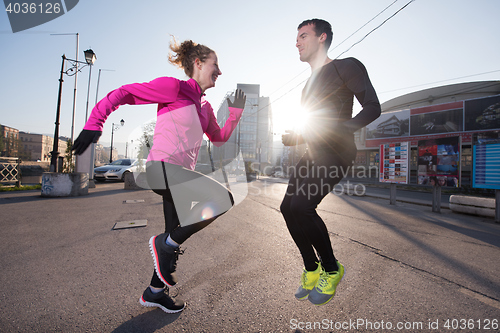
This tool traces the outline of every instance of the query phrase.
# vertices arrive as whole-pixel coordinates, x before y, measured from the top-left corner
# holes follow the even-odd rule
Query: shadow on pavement
[[[488,220],[485,217],[482,223],[470,223],[469,226],[476,228],[474,229],[460,226],[443,221],[437,218],[432,218],[426,217],[425,221],[432,223],[441,227],[446,228],[454,232],[467,236],[496,247],[500,247],[500,238],[498,233],[498,229],[494,223],[494,219]],[[481,230],[474,230],[476,229],[483,229]]]
[[[155,332],[173,323],[178,319],[182,312],[173,314],[168,314],[157,308],[137,316],[125,322],[111,332],[118,333],[137,332],[146,333]]]
[[[79,196],[57,197],[42,197],[39,190],[20,193],[16,193],[8,196],[4,195],[0,196],[0,205],[5,204],[19,203],[23,203],[30,202],[38,200],[70,200],[91,198],[126,193],[127,191],[122,188],[116,189],[109,189],[89,192],[89,195]]]
[[[452,257],[444,252],[437,246],[431,245],[419,239],[413,234],[412,230],[405,230],[403,227],[406,213],[402,211],[397,221],[391,221],[383,220],[373,212],[367,210],[363,205],[353,201],[344,200],[346,204],[351,206],[358,211],[364,212],[372,223],[376,223],[386,228],[395,234],[400,236],[424,253],[429,254],[441,262],[451,267],[460,272],[466,272],[472,279],[476,280],[479,284],[487,286],[495,285],[495,282],[478,271],[471,271],[469,267],[464,263]],[[453,227],[439,220],[439,226],[485,242],[489,243],[484,232],[478,231],[472,232],[472,230],[455,226]],[[426,218],[421,218],[422,222],[437,224],[437,220],[430,220]],[[448,280],[458,285],[463,287],[459,282]],[[490,245],[498,246],[497,241]],[[434,234],[436,237],[440,234]]]
[[[40,191],[28,191],[30,192],[16,193],[11,195],[3,194],[0,198],[0,205],[4,204],[21,203],[30,202],[38,200],[42,198],[40,194]]]

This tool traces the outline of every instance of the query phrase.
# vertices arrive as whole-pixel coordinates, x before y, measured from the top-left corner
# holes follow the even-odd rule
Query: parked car
[[[94,179],[99,182],[102,182],[106,180],[117,180],[124,181],[126,174],[132,172],[138,172],[145,171],[146,163],[146,159],[120,159],[104,166],[98,167],[94,169]]]

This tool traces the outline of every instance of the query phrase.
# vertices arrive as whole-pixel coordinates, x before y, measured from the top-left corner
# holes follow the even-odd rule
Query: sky
[[[332,23],[334,38],[329,54],[330,58],[356,57],[365,65],[381,102],[412,92],[437,86],[471,81],[500,80],[499,0],[415,0],[399,12],[411,0],[315,0],[311,1],[277,0],[228,1],[222,0],[184,2],[161,0],[136,1],[122,0],[81,0],[72,10],[53,20],[25,31],[13,33],[6,12],[0,13],[0,124],[27,132],[53,135],[62,55],[72,59],[76,57],[76,32],[79,37],[79,60],[84,61],[84,50],[91,48],[98,57],[92,69],[89,91],[89,67],[84,68],[78,75],[74,139],[84,127],[88,92],[90,113],[98,94],[98,99],[124,84],[149,81],[162,76],[188,79],[183,71],[167,63],[171,34],[181,41],[188,39],[208,46],[216,51],[222,73],[215,88],[207,90],[207,98],[216,112],[228,91],[233,91],[238,83],[259,84],[261,96],[270,97],[276,138],[300,119],[300,92],[310,73],[309,64],[300,62],[295,44],[298,24],[307,18],[322,18]],[[111,114],[105,125],[100,142],[109,146],[112,124],[124,119],[125,125],[114,132],[114,140],[120,154],[125,154],[125,145],[143,125],[156,118],[156,105],[134,106],[125,105]],[[64,76],[60,135],[71,137],[74,77]],[[377,29],[380,24],[398,11],[398,13]],[[101,73],[97,90],[99,68]],[[360,111],[356,104],[354,112]]]

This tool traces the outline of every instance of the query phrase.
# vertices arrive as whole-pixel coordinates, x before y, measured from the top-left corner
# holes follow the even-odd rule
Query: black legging
[[[315,251],[316,250],[322,265],[327,272],[338,270],[335,258],[326,225],[316,211],[318,205],[326,195],[330,193],[348,171],[356,152],[355,147],[346,147],[342,152],[337,153],[329,151],[316,152],[313,159],[309,152],[305,153],[298,163],[290,179],[285,196],[280,208],[286,222],[288,229],[302,256],[306,270],[311,271],[315,270],[319,261]]]
[[[151,189],[156,193],[162,196],[165,222],[165,230],[176,243],[181,244],[195,233],[206,227],[217,218],[229,210],[234,204],[233,196],[227,188],[218,182],[198,172],[187,169],[183,167],[163,162],[148,162],[146,172],[148,183]],[[164,284],[154,272],[151,285],[157,288],[164,288]]]

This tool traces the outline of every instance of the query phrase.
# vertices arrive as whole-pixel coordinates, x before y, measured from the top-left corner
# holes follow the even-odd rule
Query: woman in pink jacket
[[[180,299],[175,300],[168,295],[168,287],[177,284],[175,272],[178,255],[182,253],[178,247],[188,238],[205,227],[233,206],[234,202],[231,192],[220,183],[194,170],[204,134],[218,147],[228,140],[241,117],[247,96],[240,90],[236,91],[234,102],[227,99],[230,115],[223,128],[218,126],[213,110],[203,97],[206,90],[215,86],[216,80],[221,73],[215,52],[206,46],[188,40],[178,45],[175,41],[169,46],[175,54],[169,56],[169,61],[183,70],[190,79],[185,81],[169,77],[161,77],[147,83],[137,83],[125,85],[111,92],[95,106],[83,130],[75,141],[73,148],[77,155],[82,154],[92,142],[97,142],[102,132],[103,125],[108,116],[122,104],[158,104],[157,115],[153,144],[149,153],[146,171],[149,186],[156,193],[162,195],[165,220],[165,233],[150,238],[150,248],[153,256],[155,269],[150,285],[143,294],[139,301],[143,306],[158,307],[168,313],[181,312],[185,305]]]

